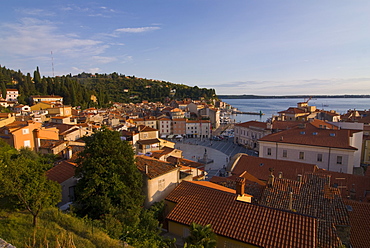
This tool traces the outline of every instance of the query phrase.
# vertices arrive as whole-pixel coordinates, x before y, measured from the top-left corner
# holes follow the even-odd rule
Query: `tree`
[[[7,94],[7,90],[5,82],[3,82],[5,81],[1,82],[1,88],[2,98],[5,99],[6,99]]]
[[[216,247],[216,242],[215,235],[212,229],[210,224],[204,226],[194,223],[193,222],[190,226],[190,234],[186,239],[185,248],[212,248]]]
[[[78,163],[78,167],[76,171],[76,176],[80,179],[76,187],[76,201],[74,207],[77,214],[81,216],[87,216],[93,219],[101,219],[106,215],[113,215],[125,226],[136,226],[139,222],[140,210],[143,204],[144,198],[142,194],[142,177],[135,164],[133,149],[127,141],[121,141],[119,133],[103,128],[102,130],[95,133],[91,136],[84,138],[86,143],[84,151],[79,154]]]
[[[23,151],[19,152],[9,146],[3,142],[0,142],[0,155],[1,159],[0,166],[0,193],[1,197],[8,196],[13,196],[17,198],[19,204],[32,214],[33,218],[33,225],[37,226],[37,218],[41,210],[47,207],[55,205],[61,200],[61,190],[59,184],[46,178],[45,171],[46,165],[41,164],[37,154],[32,154],[27,151]]]

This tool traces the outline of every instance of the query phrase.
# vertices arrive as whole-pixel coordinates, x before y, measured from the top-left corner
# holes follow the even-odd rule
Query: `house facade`
[[[259,157],[286,160],[307,163],[315,164],[320,168],[332,171],[341,172],[352,174],[354,167],[360,167],[361,157],[363,131],[359,130],[329,129],[315,127],[315,122],[311,122],[294,128],[271,134],[259,139]]]
[[[136,164],[139,171],[143,174],[144,190],[146,196],[145,203],[144,202],[145,207],[150,207],[153,203],[158,202],[165,199],[166,196],[178,185],[180,178],[180,167],[177,167],[170,163],[165,161],[163,161],[143,155],[137,155],[136,158]]]
[[[209,120],[187,120],[186,123],[186,136],[190,138],[210,138],[211,136],[211,124]]]

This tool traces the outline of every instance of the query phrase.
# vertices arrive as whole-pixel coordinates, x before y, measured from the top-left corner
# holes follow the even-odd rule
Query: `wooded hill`
[[[20,94],[19,101],[21,103],[28,104],[30,95],[58,95],[64,97],[64,102],[66,105],[79,106],[85,108],[93,106],[98,107],[108,106],[110,102],[120,102],[124,103],[131,102],[141,102],[144,100],[151,102],[159,101],[164,102],[174,99],[181,100],[185,98],[198,99],[202,97],[206,100],[216,98],[215,89],[200,88],[196,86],[195,87],[163,81],[154,80],[119,74],[115,72],[110,74],[99,74],[83,73],[76,75],[66,75],[54,77],[41,77],[38,66],[32,75],[28,72],[25,76],[20,70],[16,71],[0,66],[0,85],[2,90],[6,88],[11,89],[18,89]],[[96,103],[90,99],[93,94],[96,98]]]

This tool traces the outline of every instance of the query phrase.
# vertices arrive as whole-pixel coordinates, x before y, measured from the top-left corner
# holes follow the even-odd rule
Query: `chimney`
[[[148,165],[145,165],[145,174],[148,174],[149,173],[148,169]]]
[[[273,187],[274,183],[275,176],[273,174],[274,169],[273,168],[269,168],[270,172],[270,174],[268,180],[267,186],[269,187]]]
[[[244,196],[245,190],[245,178],[238,176],[240,177],[236,178],[236,194],[240,196]]]
[[[300,174],[297,175],[297,180],[298,182],[302,182],[302,175]]]
[[[292,205],[293,201],[293,192],[289,192],[289,207],[288,207],[291,212],[293,209]]]
[[[283,178],[283,172],[280,171],[278,174],[278,178]]]

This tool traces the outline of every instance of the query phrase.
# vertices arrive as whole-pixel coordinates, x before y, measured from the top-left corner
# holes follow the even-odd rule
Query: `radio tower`
[[[52,65],[52,74],[54,78],[54,67],[53,56],[53,52],[51,51]]]

